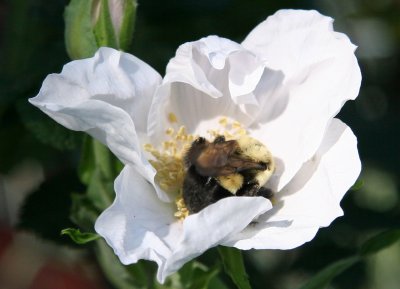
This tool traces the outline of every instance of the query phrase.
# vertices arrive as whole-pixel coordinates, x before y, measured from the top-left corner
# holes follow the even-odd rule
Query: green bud
[[[136,0],[71,0],[65,11],[65,22],[66,26],[65,33],[66,49],[71,59],[79,59],[93,56],[99,47],[104,46],[122,50],[127,50],[131,44],[134,26],[136,10]]]

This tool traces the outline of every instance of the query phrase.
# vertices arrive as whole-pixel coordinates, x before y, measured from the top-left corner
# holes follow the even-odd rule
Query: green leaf
[[[122,264],[113,251],[102,239],[96,240],[96,256],[106,277],[116,288],[121,289],[125,289],[152,288],[149,283],[150,277],[149,275],[154,273],[148,265],[153,265],[151,264],[147,264],[146,261],[140,261],[136,264],[127,266]]]
[[[137,4],[136,0],[127,0],[124,2],[124,6],[123,10],[124,10],[122,22],[119,34],[119,46],[121,50],[126,51],[128,50],[131,44],[132,40],[136,17],[136,12]]]
[[[89,135],[85,135],[83,138],[83,142],[81,150],[80,162],[78,168],[78,175],[80,179],[83,184],[87,185],[90,183],[92,176],[94,170],[96,166],[93,151],[93,140]]]
[[[64,15],[65,23],[65,40],[67,52],[71,59],[80,59],[90,57],[97,51],[98,47],[92,25],[92,10],[93,0],[71,0],[68,6],[66,7]]]
[[[246,273],[244,264],[241,251],[233,247],[229,247],[219,246],[218,248],[224,267],[226,273],[228,274],[239,289],[251,289],[251,286],[249,282],[247,273]]]
[[[322,270],[314,276],[305,284],[298,289],[324,289],[331,281],[335,277],[362,259],[358,256],[354,256],[356,257],[351,257],[346,259],[340,260],[328,266]]]
[[[117,169],[115,164],[113,164],[113,157],[110,152],[109,149],[98,141],[86,135],[84,138],[81,152],[81,156],[80,163],[78,169],[78,174],[82,182],[87,185],[92,181],[92,177],[96,170],[105,178],[103,179],[111,181],[115,178],[117,173]]]
[[[360,250],[360,255],[365,256],[370,255],[376,253],[400,240],[400,229],[393,229],[381,233],[373,237],[365,242],[362,246]]]
[[[81,161],[78,170],[78,174],[82,182],[87,185],[87,190],[86,195],[88,199],[93,205],[96,208],[101,211],[103,210],[111,204],[114,197],[113,188],[113,184],[116,173],[116,168],[113,157],[107,147],[89,136],[86,136],[84,140],[82,148]]]
[[[98,167],[103,177],[108,180],[112,180],[114,178],[112,160],[111,153],[107,147],[98,141],[93,139],[93,150],[96,167]]]
[[[78,229],[70,228],[66,228],[68,229],[64,229],[61,231],[61,235],[68,235],[75,243],[80,244],[85,244],[92,241],[99,239],[100,237],[98,234],[85,232],[85,233],[80,232],[80,230]]]
[[[18,102],[17,108],[25,127],[40,141],[45,144],[51,145],[53,147],[60,150],[71,150],[76,148],[80,146],[83,137],[83,133],[72,131],[67,129],[48,117],[48,116],[44,114],[38,109],[31,105],[25,100]]]
[[[220,264],[217,264],[211,268],[209,268],[203,264],[194,260],[187,263],[177,272],[169,276],[163,284],[155,283],[155,288],[158,289],[204,289],[208,288],[211,281],[215,284],[220,284],[220,287],[215,287],[213,288],[223,289],[227,287],[221,282],[215,281],[220,270]]]
[[[104,46],[111,47],[117,49],[119,48],[117,42],[113,25],[111,18],[111,15],[109,9],[108,0],[100,0],[100,9],[99,13],[98,18],[94,27],[94,32],[98,47]]]
[[[219,273],[220,269],[219,265],[213,266],[215,267],[210,268],[196,261],[192,261],[184,266],[178,273],[180,277],[181,285],[182,283],[182,288],[193,289],[204,289],[208,288],[208,285],[213,278]]]
[[[114,198],[113,179],[109,179],[105,178],[101,171],[97,166],[92,175],[92,177],[87,189],[86,195],[93,205],[95,207],[99,210],[102,211],[111,205]]]
[[[209,269],[207,268],[203,268],[199,266],[196,266],[197,261],[193,264],[195,265],[192,276],[191,284],[188,286],[183,288],[196,289],[207,289],[209,284],[212,279],[216,277],[220,270],[219,266],[213,266],[215,267]]]
[[[70,212],[70,220],[81,228],[89,231],[93,229],[95,222],[101,211],[95,208],[91,202],[86,195],[82,194],[73,193],[71,196],[72,200],[72,204]]]
[[[364,181],[359,179],[359,180],[356,181],[354,185],[350,188],[352,191],[356,191],[360,190],[363,186],[364,185]]]

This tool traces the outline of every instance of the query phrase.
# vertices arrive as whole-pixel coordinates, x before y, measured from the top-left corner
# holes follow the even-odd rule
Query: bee
[[[235,140],[226,140],[224,136],[218,136],[211,142],[202,137],[197,138],[191,145],[185,156],[185,163],[187,170],[183,185],[183,199],[190,213],[195,213],[209,205],[223,198],[231,196],[262,196],[268,198],[272,198],[272,192],[268,189],[263,187],[267,182],[275,170],[275,166],[273,158],[270,152],[262,143],[255,139],[248,136],[243,136]]]

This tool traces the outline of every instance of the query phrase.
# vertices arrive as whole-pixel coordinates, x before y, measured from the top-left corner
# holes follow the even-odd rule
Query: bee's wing
[[[233,155],[228,158],[227,166],[234,168],[235,168],[235,172],[241,172],[249,170],[263,170],[267,169],[267,164],[266,164],[262,162],[256,161],[250,158],[248,158],[242,155]]]

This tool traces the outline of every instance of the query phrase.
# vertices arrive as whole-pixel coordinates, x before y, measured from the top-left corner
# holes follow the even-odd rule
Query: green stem
[[[99,167],[102,174],[105,178],[107,180],[112,180],[113,178],[113,167],[111,159],[111,154],[108,148],[98,141],[93,139],[92,138],[92,143],[94,159],[95,165]]]

